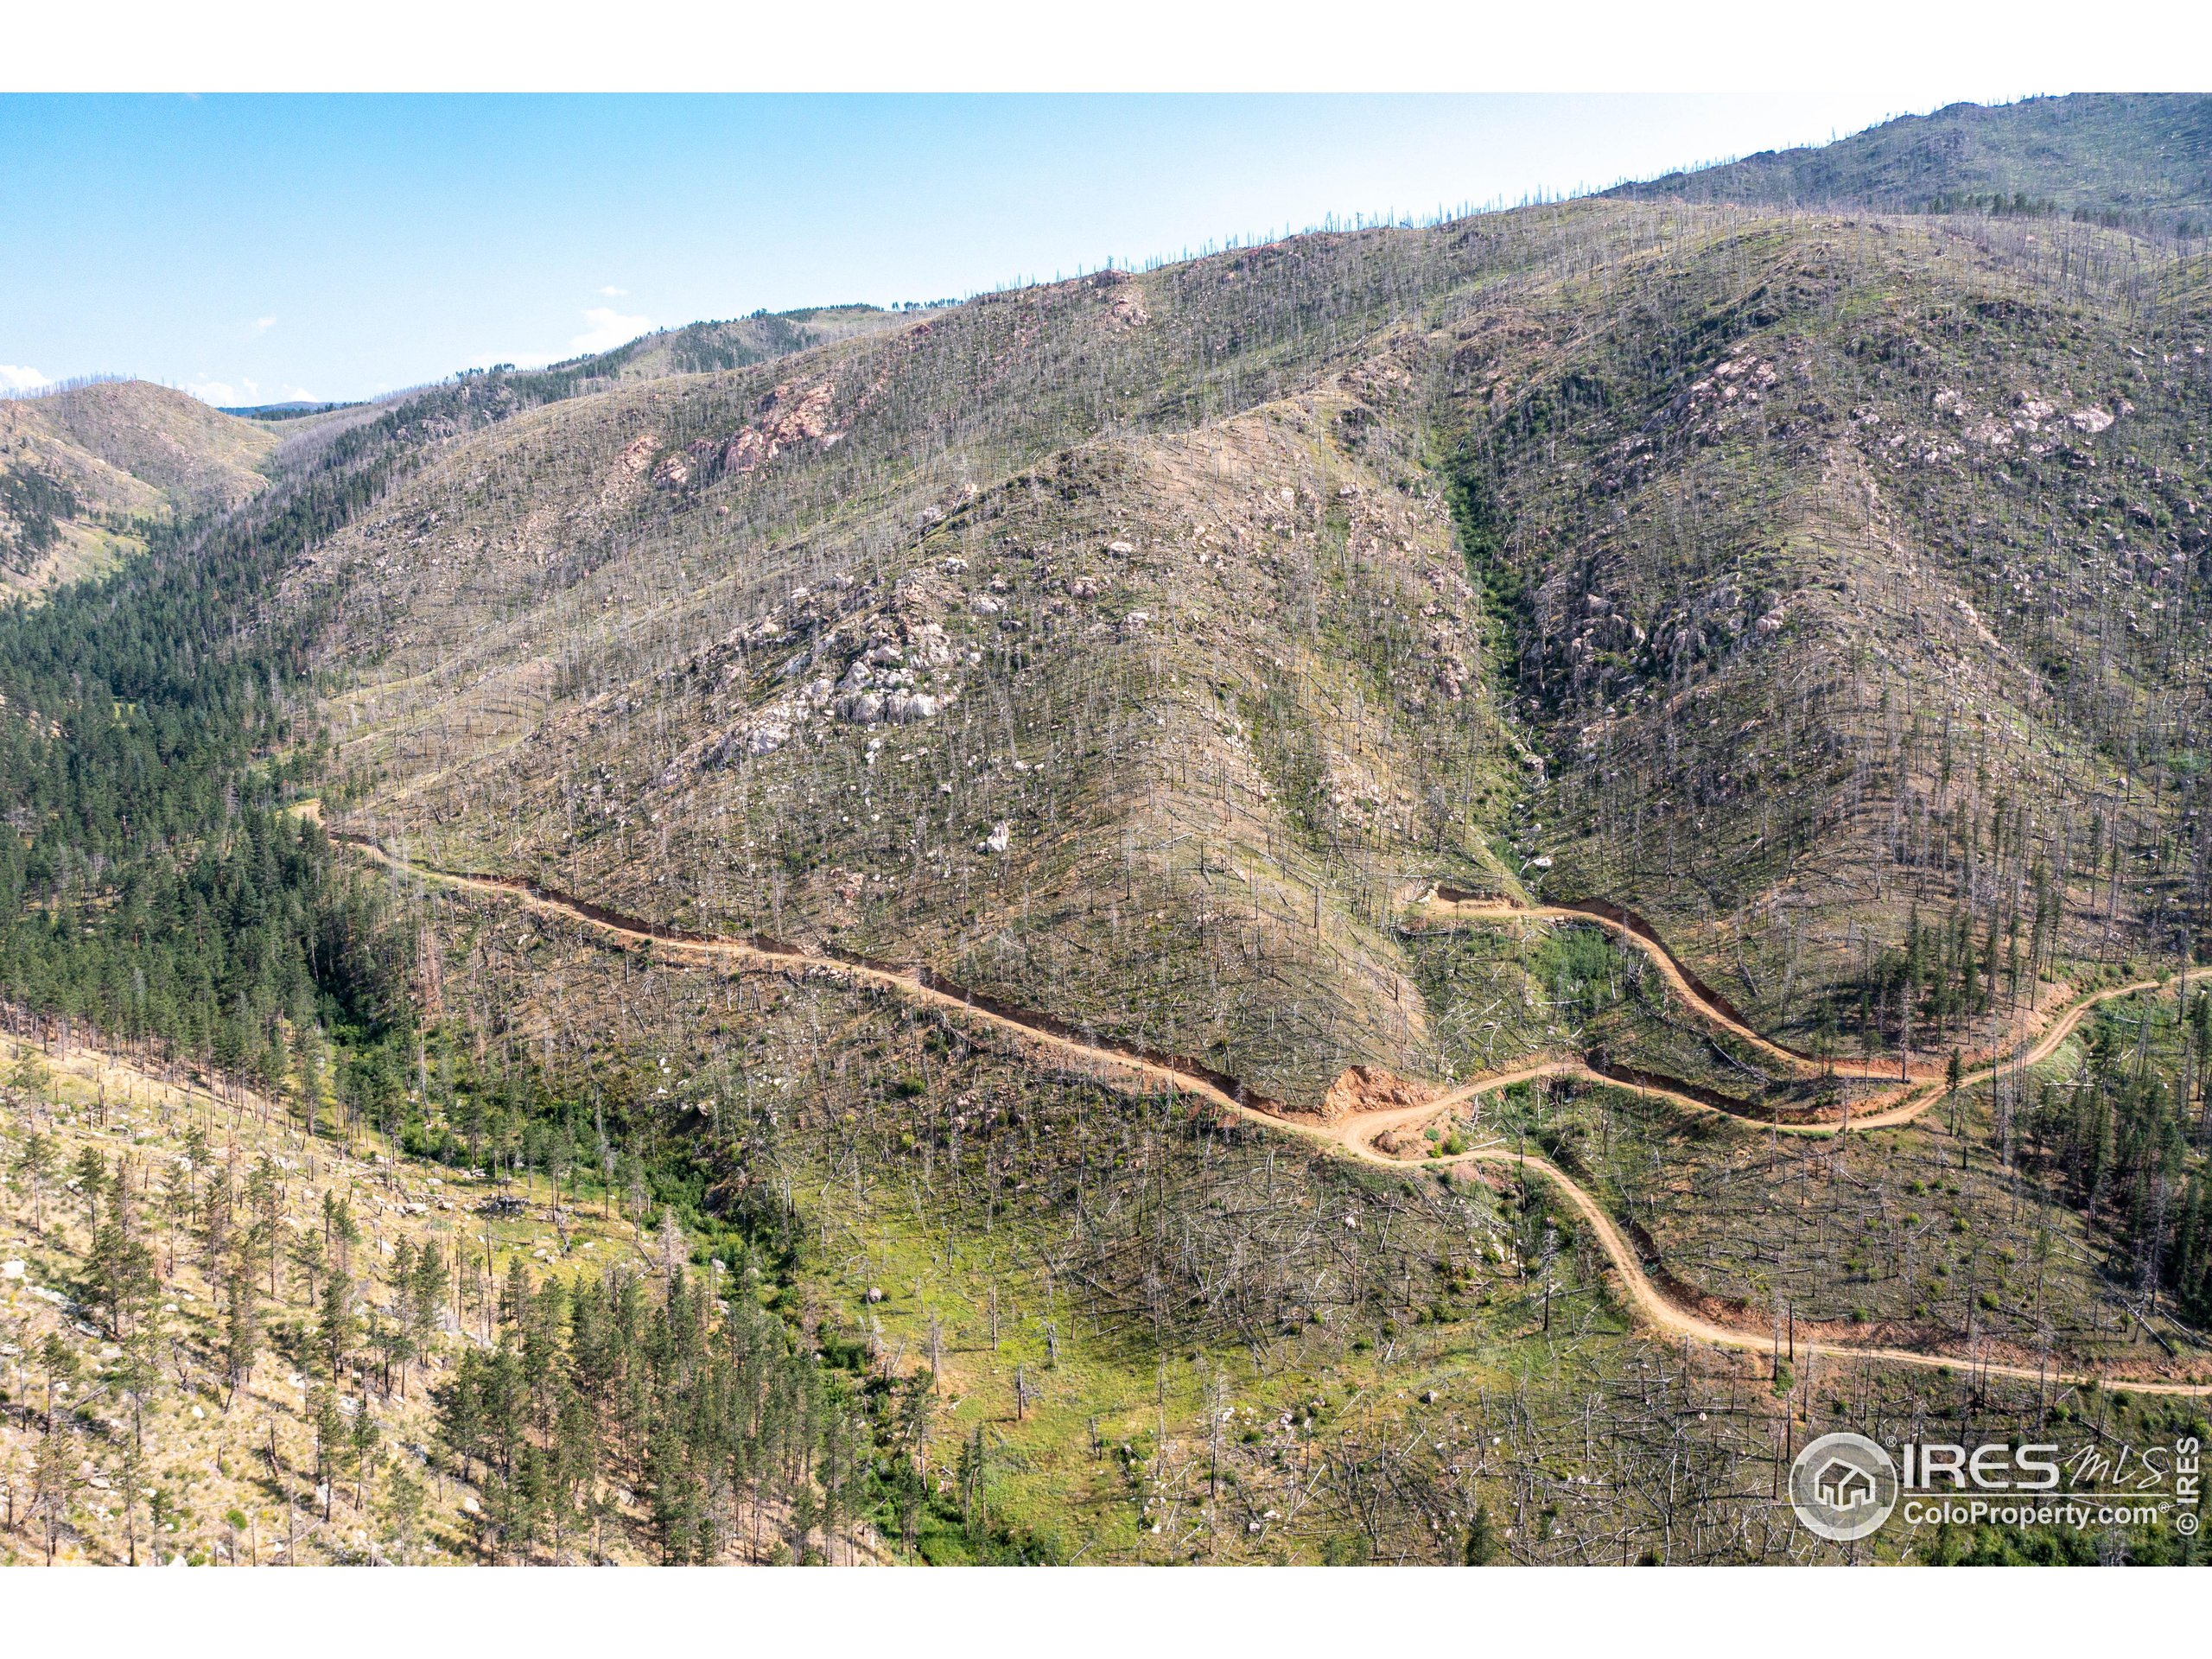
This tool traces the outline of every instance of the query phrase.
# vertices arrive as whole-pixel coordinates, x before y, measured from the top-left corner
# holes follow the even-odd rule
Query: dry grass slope
[[[257,493],[268,481],[261,470],[278,443],[276,436],[258,425],[222,414],[187,394],[143,381],[94,382],[39,397],[0,402],[0,595],[33,596],[50,586],[97,574],[143,547],[146,520],[229,508]]]

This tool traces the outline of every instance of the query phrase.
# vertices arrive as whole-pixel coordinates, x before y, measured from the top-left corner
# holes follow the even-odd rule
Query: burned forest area
[[[0,405],[0,1559],[25,1562],[1634,1564],[2198,1559],[2193,1533],[1952,1522],[1828,1542],[1792,1516],[1792,1460],[1833,1430],[1895,1445],[2029,1439],[2142,1447],[2203,1438],[2212,1367],[2212,267],[2202,202],[2129,181],[2131,134],[2196,121],[2208,100],[2057,100],[1945,111],[1829,145],[1510,212],[1311,234],[897,311],[846,305],[669,330],[545,370],[485,370],[371,404],[222,413],[128,382]]]

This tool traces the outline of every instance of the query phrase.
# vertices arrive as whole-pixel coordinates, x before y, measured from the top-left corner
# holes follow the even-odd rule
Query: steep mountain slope
[[[73,386],[48,396],[0,403],[0,588],[25,594],[99,569],[143,543],[143,520],[230,507],[257,493],[268,481],[260,469],[278,442],[264,427],[220,413],[183,392],[144,382],[116,380]]]
[[[1707,979],[1799,1039],[1948,1045],[2032,988],[2060,954],[2177,944],[2204,918],[2205,868],[2179,863],[2205,639],[2193,601],[2205,460],[2189,436],[2206,395],[2191,276],[2139,243],[2077,226],[2061,242],[1973,221],[1776,220],[1592,203],[1427,230],[1313,238],[1165,270],[1011,295],[762,372],[673,379],[540,410],[444,454],[378,517],[323,550],[312,580],[346,596],[338,650],[360,679],[335,706],[356,825],[451,867],[514,871],[677,925],[796,937],[930,963],[969,983],[1218,1063],[1267,1093],[1312,1106],[1346,1065],[1437,1069],[1392,926],[1395,897],[1437,878],[1511,893],[1521,874],[1645,910]],[[1942,987],[1915,929],[1945,929]],[[1517,684],[1516,722],[1491,690]]]
[[[2033,99],[1996,107],[1957,103],[1923,117],[1903,117],[1826,146],[1760,152],[1732,162],[1621,186],[1608,194],[1619,197],[1796,207],[1860,206],[1906,213],[1960,208],[2075,215],[2202,234],[2212,211],[2212,97],[2196,94],[2099,94]]]
[[[1418,1043],[1421,1007],[1384,935],[1392,891],[1434,870],[1496,882],[1481,815],[1503,806],[1509,745],[1488,713],[1480,614],[1438,493],[1389,461],[1357,459],[1335,436],[1351,396],[1334,384],[1255,404],[1198,435],[1176,429],[1047,448],[1084,426],[1081,372],[1100,370],[1117,400],[1160,397],[1158,331],[1204,330],[1236,271],[1191,272],[1196,302],[1119,277],[1013,296],[811,361],[805,378],[674,382],[542,410],[446,457],[373,524],[325,549],[316,575],[348,595],[342,652],[373,671],[335,710],[343,754],[368,798],[345,819],[457,865],[515,869],[688,925],[826,938],[872,955],[924,957],[968,982],[1237,1068],[1260,1090],[1312,1103],[1351,1060],[1381,1062]],[[1310,251],[1317,266],[1389,254],[1381,244]],[[959,423],[981,429],[940,451],[929,430]],[[1171,395],[1218,395],[1221,371]]]
[[[1726,232],[1658,271],[1599,273],[1573,302],[1478,344],[1491,414],[1470,423],[1478,526],[1522,598],[1521,683],[1562,763],[1536,817],[1562,886],[1641,907],[1732,998],[1800,1038],[1840,1026],[1893,1046],[1934,980],[1926,960],[1901,963],[1916,918],[1972,933],[1947,949],[1955,978],[1970,954],[1985,988],[2002,970],[2009,998],[2033,987],[2026,964],[2134,945],[2185,951],[2207,923],[2197,795],[2205,669],[2206,318],[2198,267],[2142,264],[2140,250],[2084,232],[2062,244],[1975,221],[1790,222]]]

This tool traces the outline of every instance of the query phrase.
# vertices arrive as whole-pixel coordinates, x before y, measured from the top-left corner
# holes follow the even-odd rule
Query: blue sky
[[[537,362],[611,346],[654,327],[820,302],[927,300],[1313,225],[1328,215],[1410,213],[1574,190],[1758,149],[1828,139],[1913,106],[1876,92],[1751,96],[1189,97],[0,98],[0,389],[96,372],[140,374],[226,403],[365,396],[495,361]]]

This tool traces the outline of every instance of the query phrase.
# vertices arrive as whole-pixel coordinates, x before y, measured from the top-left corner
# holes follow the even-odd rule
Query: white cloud
[[[654,326],[647,317],[624,315],[607,307],[588,308],[582,315],[587,326],[586,331],[569,340],[569,354],[579,355],[605,352],[626,342],[649,331]]]
[[[598,291],[604,297],[612,298],[626,297],[629,290],[608,284],[601,288]]]
[[[53,384],[50,378],[34,368],[28,366],[0,364],[0,392],[16,392],[36,390]]]
[[[251,326],[253,332],[257,334],[264,333],[277,324],[277,318],[272,315],[255,319]]]
[[[646,316],[624,315],[609,307],[591,308],[582,314],[586,330],[572,338],[564,350],[512,350],[480,353],[470,358],[464,366],[480,371],[502,365],[526,369],[541,367],[553,361],[602,353],[626,343],[652,330],[655,324]]]
[[[253,406],[264,401],[257,384],[243,377],[236,385],[227,382],[207,379],[194,382],[185,388],[191,395],[213,406],[222,407]]]

